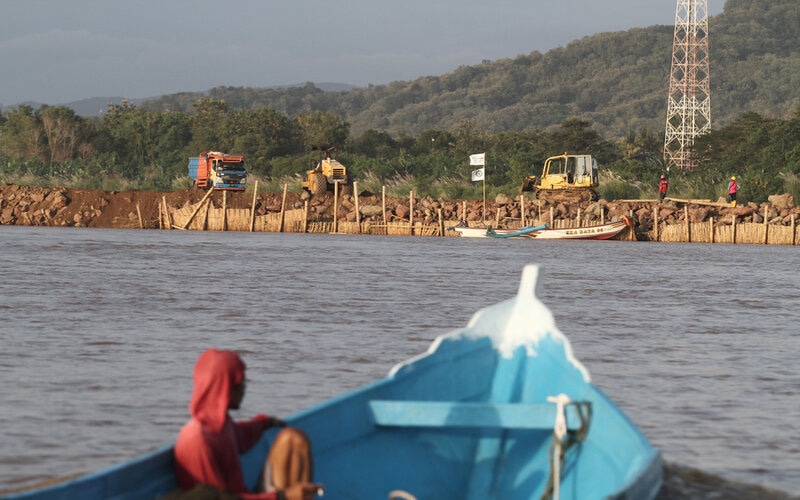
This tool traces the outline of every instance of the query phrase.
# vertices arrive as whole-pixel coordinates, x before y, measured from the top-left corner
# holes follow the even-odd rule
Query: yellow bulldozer
[[[305,179],[301,186],[312,195],[320,195],[334,189],[334,185],[338,184],[340,193],[346,192],[350,185],[350,181],[348,176],[346,167],[334,158],[337,148],[330,145],[313,146],[313,150],[320,150],[320,156],[319,160],[313,164],[311,169],[307,171]]]
[[[541,176],[532,175],[524,178],[522,184],[522,192],[536,191],[538,199],[542,199],[546,201],[582,201],[597,200],[600,195],[593,189],[599,185],[598,165],[596,159],[589,155],[571,155],[566,152],[562,155],[550,157],[545,160]]]

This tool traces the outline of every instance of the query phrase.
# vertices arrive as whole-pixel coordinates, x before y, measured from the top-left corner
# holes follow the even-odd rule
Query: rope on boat
[[[568,396],[563,393],[556,396],[549,396],[547,400],[556,404],[557,408],[553,436],[553,442],[550,447],[549,455],[550,459],[550,474],[548,482],[541,496],[541,500],[559,500],[561,475],[564,465],[566,453],[574,444],[584,441],[588,433],[591,416],[591,403],[587,401],[581,402],[572,402]],[[569,431],[566,422],[566,406],[575,406],[580,422],[580,427],[574,431]]]

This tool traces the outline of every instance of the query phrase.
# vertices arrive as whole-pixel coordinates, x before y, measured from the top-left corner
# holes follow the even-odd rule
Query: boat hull
[[[545,404],[547,395],[566,393],[572,399],[591,403],[595,420],[585,440],[568,452],[566,471],[561,480],[560,498],[591,498],[624,497],[640,499],[654,498],[660,486],[661,455],[649,446],[630,421],[593,385],[584,383],[577,373],[540,388],[532,380],[551,380],[555,377],[547,366],[557,362],[543,350],[537,363],[532,363],[521,347],[510,360],[496,356],[488,342],[444,339],[432,358],[405,368],[386,380],[301,415],[292,423],[308,431],[313,443],[317,476],[331,498],[385,498],[393,490],[402,490],[418,498],[475,498],[532,499],[541,497],[551,474],[550,462],[554,416],[532,429],[504,422],[501,406],[488,408],[489,415],[476,427],[446,425],[449,419],[457,420],[457,405],[494,398],[519,404]],[[370,401],[417,401],[421,398],[449,406],[440,426],[423,416],[394,419],[385,425],[375,425],[377,415],[371,410]],[[452,370],[451,362],[471,367],[468,373]],[[502,393],[514,386],[519,395]]]
[[[529,227],[521,229],[501,229],[456,227],[452,228],[463,237],[480,238],[522,238],[545,239],[569,239],[592,240],[604,240],[613,238],[628,227],[632,227],[632,220],[625,215],[621,220],[601,225],[572,228],[553,229],[542,226],[533,228]]]
[[[605,240],[613,238],[625,229],[631,226],[630,220],[627,217],[622,220],[607,224],[577,228],[549,229],[532,233],[529,237],[537,239],[569,239],[592,240]]]
[[[620,409],[591,381],[588,371],[574,357],[568,340],[557,330],[551,313],[535,297],[537,267],[527,266],[517,297],[477,312],[466,327],[437,338],[426,352],[394,367],[387,377],[288,417],[288,423],[305,431],[312,440],[316,481],[324,484],[326,498],[387,498],[398,490],[417,499],[440,498],[479,499],[539,499],[551,483],[557,486],[561,498],[655,498],[661,483],[661,455]],[[10,497],[14,500],[48,498],[99,498],[144,499],[168,493],[175,488],[170,447],[138,460],[51,488]],[[248,484],[255,484],[275,430],[269,432],[241,459]],[[557,444],[566,449],[560,470],[551,466],[551,456]],[[559,418],[563,419],[567,439],[555,437]],[[569,400],[562,412],[552,398]]]

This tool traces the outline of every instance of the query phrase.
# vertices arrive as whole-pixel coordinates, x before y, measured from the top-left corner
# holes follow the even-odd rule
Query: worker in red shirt
[[[736,180],[736,176],[731,176],[728,187],[728,199],[732,207],[735,207],[737,203],[736,198],[738,190],[741,186]]]
[[[282,420],[260,414],[248,421],[234,421],[228,413],[228,409],[238,409],[245,394],[245,365],[236,352],[212,349],[208,349],[199,357],[194,370],[194,389],[189,407],[192,417],[180,432],[174,448],[176,479],[183,490],[188,491],[201,484],[210,485],[222,491],[232,493],[245,500],[312,500],[321,486],[311,482],[312,464],[309,440],[301,430],[287,427]],[[246,487],[239,456],[256,444],[265,430],[274,426],[284,427],[275,438],[265,464],[262,484],[253,491]]]
[[[658,190],[659,196],[659,200],[663,201],[667,193],[668,187],[668,181],[665,175],[662,174],[660,178],[659,186]]]

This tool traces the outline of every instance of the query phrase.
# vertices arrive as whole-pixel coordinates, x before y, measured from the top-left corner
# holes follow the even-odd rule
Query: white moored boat
[[[619,220],[601,225],[572,228],[551,229],[546,226],[527,226],[520,229],[495,229],[491,227],[485,228],[453,227],[452,229],[464,237],[508,238],[513,237],[543,239],[575,239],[598,240],[611,239],[628,227],[633,227],[633,222],[629,217],[624,216]]]

